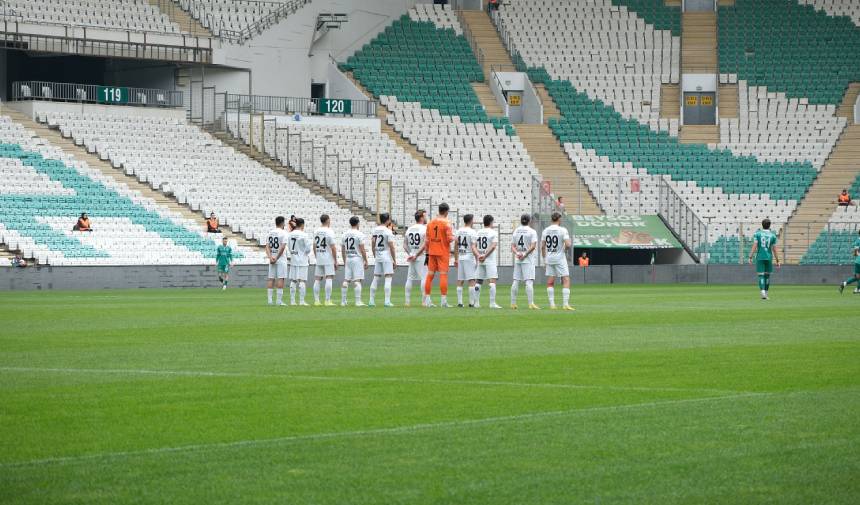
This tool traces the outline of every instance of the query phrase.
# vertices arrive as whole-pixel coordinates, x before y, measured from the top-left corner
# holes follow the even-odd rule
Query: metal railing
[[[212,39],[187,35],[154,34],[147,32],[126,31],[73,25],[51,24],[44,25],[4,20],[0,24],[0,44],[7,49],[20,49],[29,51],[103,57],[112,57],[195,63],[212,63]]]
[[[183,107],[183,92],[146,88],[124,87],[127,91],[127,101],[110,101],[98,96],[98,88],[116,88],[117,86],[46,82],[42,81],[15,81],[12,85],[12,101],[37,100],[73,102],[84,103],[97,103],[154,107]]]
[[[318,108],[320,99],[314,98],[284,97],[256,95],[226,94],[226,109],[235,111],[290,115],[296,114],[309,115],[317,115]],[[376,117],[378,102],[374,100],[351,100],[351,114],[325,114],[326,116],[341,117]]]
[[[665,179],[661,179],[661,183],[659,187],[659,210],[658,215],[681,243],[690,256],[697,262],[701,263],[708,258],[701,255],[707,251],[709,234],[708,233],[708,226],[684,200]]]
[[[312,0],[290,0],[282,2],[278,2],[255,0],[244,0],[246,4],[266,6],[268,12],[239,30],[226,28],[220,18],[206,10],[210,7],[208,2],[197,0],[178,0],[182,9],[199,21],[201,25],[208,29],[217,37],[222,40],[233,43],[240,44],[258,35],[281,20],[281,19],[294,13],[300,8],[309,3]]]

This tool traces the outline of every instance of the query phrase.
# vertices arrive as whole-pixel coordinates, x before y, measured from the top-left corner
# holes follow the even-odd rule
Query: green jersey
[[[216,261],[218,265],[227,265],[232,262],[233,257],[232,253],[232,249],[228,246],[220,245],[217,249],[216,257]]]
[[[858,252],[854,259],[855,259],[855,265],[860,265],[860,238],[856,238],[853,245],[853,250]]]
[[[757,230],[754,235],[754,241],[757,246],[756,257],[756,261],[773,261],[773,254],[772,249],[775,245],[777,241],[776,235],[771,230]]]

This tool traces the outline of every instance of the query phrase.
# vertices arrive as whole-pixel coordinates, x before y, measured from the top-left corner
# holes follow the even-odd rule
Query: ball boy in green
[[[755,232],[753,239],[753,244],[749,258],[749,263],[752,264],[754,257],[756,262],[756,271],[758,275],[758,283],[762,299],[767,301],[770,283],[770,275],[773,271],[774,262],[779,268],[780,262],[776,248],[777,236],[770,230],[771,222],[768,218],[762,221],[762,228]]]
[[[229,271],[233,258],[232,250],[227,243],[228,241],[227,237],[222,237],[222,245],[218,246],[216,253],[216,259],[218,276],[219,280],[222,284],[222,290],[226,290],[229,280]]]
[[[853,266],[854,270],[854,275],[840,284],[839,290],[841,294],[846,286],[853,283],[857,283],[858,285],[854,290],[854,294],[860,294],[860,232],[858,232],[858,236],[855,240],[852,247],[853,248],[854,264]]]

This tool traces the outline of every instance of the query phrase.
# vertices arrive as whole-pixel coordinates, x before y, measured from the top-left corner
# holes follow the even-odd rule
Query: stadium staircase
[[[837,196],[842,189],[850,187],[860,173],[860,125],[850,124],[843,131],[831,155],[825,163],[819,175],[787,224],[785,241],[787,248],[786,261],[790,263],[799,263],[813,242],[823,231],[834,209]]]
[[[163,13],[169,17],[171,21],[179,25],[180,29],[188,33],[193,36],[213,38],[212,32],[206,28],[196,19],[181,7],[179,3],[172,0],[168,2],[164,2],[164,0],[148,0],[149,3],[159,9]],[[170,5],[166,9],[165,5]]]
[[[472,87],[487,115],[491,117],[500,117],[504,116],[504,111],[493,94],[488,84],[484,83],[471,83]]]
[[[423,166],[429,166],[433,165],[433,160],[421,151],[419,151],[415,145],[405,138],[390,125],[386,122],[388,113],[384,107],[377,106],[376,114],[380,121],[380,129],[400,147],[409,154]],[[342,72],[365,96],[372,97],[372,93],[364,87],[362,83],[355,78],[352,72]]]
[[[473,49],[477,48],[479,61],[482,65],[486,83],[490,79],[492,67],[513,71],[514,64],[503,44],[495,27],[487,13],[483,10],[464,10],[459,13],[464,32],[469,40],[473,41]]]
[[[603,213],[587,186],[547,125],[548,119],[562,117],[559,110],[543,83],[534,85],[544,107],[544,124],[516,124],[516,132],[536,166],[543,179],[551,182],[554,195],[564,197],[566,211],[573,214],[598,215]],[[468,10],[460,12],[460,18],[463,23],[464,31],[475,44],[477,51],[483,58],[483,67],[485,75],[489,79],[493,67],[514,70],[514,65],[493,23],[485,11]],[[501,108],[486,83],[473,83],[476,93],[490,116],[503,113]]]
[[[664,84],[661,86],[660,111],[660,118],[665,119],[680,119],[680,86],[677,84]]]
[[[718,90],[718,98],[719,118],[737,118],[739,115],[739,99],[738,84],[720,84]]]
[[[715,74],[717,70],[717,21],[715,12],[684,12],[682,16],[681,73],[706,73]],[[720,142],[719,125],[684,125],[680,129],[679,136],[681,143],[687,143],[716,144]]]
[[[322,197],[345,210],[352,208],[353,212],[362,217],[368,222],[376,222],[376,214],[370,210],[362,207],[356,202],[350,200],[332,191],[328,188],[309,178],[303,174],[273,159],[267,154],[226,132],[208,132],[240,153],[250,158],[280,175]]]
[[[194,211],[186,205],[179,203],[174,197],[153,189],[148,185],[140,182],[135,177],[126,175],[120,170],[116,169],[108,162],[102,160],[96,155],[89,153],[85,147],[76,145],[74,140],[63,137],[58,129],[52,129],[47,125],[36,122],[23,113],[7,107],[3,109],[3,114],[9,117],[15,122],[28,129],[34,131],[38,136],[47,140],[56,147],[82,161],[86,162],[90,167],[98,170],[103,174],[126,185],[131,189],[139,191],[141,195],[150,198],[160,205],[181,214],[183,218],[191,219],[198,223],[201,229],[206,229],[206,217],[200,212]],[[229,239],[235,239],[238,245],[258,249],[260,245],[247,239],[243,235],[233,232],[228,226],[219,226],[222,233]]]
[[[837,109],[836,114],[839,117],[843,117],[847,119],[849,124],[854,124],[854,106],[860,93],[860,82],[854,82],[849,85],[843,98],[842,102]]]

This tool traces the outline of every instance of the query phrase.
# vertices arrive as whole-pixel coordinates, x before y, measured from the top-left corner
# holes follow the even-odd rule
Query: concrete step
[[[587,186],[547,125],[521,124],[516,127],[518,135],[529,153],[543,179],[551,182],[553,189],[553,193],[564,198],[567,212],[573,214],[598,215],[603,213]]]
[[[661,118],[672,119],[680,119],[680,88],[678,84],[663,84],[661,87],[660,116]]]
[[[544,84],[536,83],[533,85],[542,103],[544,111],[544,122],[551,118],[560,118],[561,116],[560,111],[546,88]]]
[[[682,43],[681,66],[682,73],[701,73],[712,72],[717,73],[717,43],[716,12],[684,12],[682,16]]]
[[[411,143],[391,126],[387,124],[387,110],[381,104],[377,109],[377,116],[380,120],[380,130],[387,135],[400,147],[409,154],[423,166],[429,166],[433,165],[433,160],[423,152],[418,150],[416,146]],[[354,76],[352,72],[345,72],[343,73],[367,98],[375,96],[367,90]]]
[[[85,147],[76,145],[73,139],[65,138],[58,129],[53,129],[46,125],[34,121],[26,115],[11,108],[3,108],[3,115],[7,115],[14,121],[31,130],[39,136],[79,160],[86,162],[90,167],[98,170],[103,174],[153,200],[160,205],[180,214],[185,218],[196,221],[203,230],[206,226],[205,217],[200,211],[195,211],[186,205],[180,203],[171,195],[152,189],[149,185],[142,183],[132,176],[128,176],[120,169],[116,169],[108,162],[100,159],[97,155],[87,152]],[[255,248],[261,247],[258,243],[247,239],[244,235],[235,232],[227,226],[220,226],[222,233],[230,239],[235,239],[238,245]]]
[[[847,118],[849,124],[854,124],[854,106],[860,93],[860,83],[856,82],[854,83],[850,83],[846,90],[843,100],[839,107],[837,109],[836,116]]]
[[[473,89],[488,115],[498,117],[504,116],[504,111],[493,94],[488,84],[484,83],[471,83]]]
[[[499,36],[497,31],[485,10],[464,10],[458,11],[466,37],[474,41],[479,50],[480,55],[476,53],[476,57],[483,57],[482,61],[485,79],[489,79],[491,75],[491,69],[494,65],[513,69],[513,63]]]
[[[181,7],[179,3],[172,0],[148,0],[149,4],[153,5],[170,18],[172,22],[176,23],[180,28],[180,30],[187,32],[193,36],[213,38],[213,34]]]
[[[835,209],[837,196],[841,189],[849,187],[860,172],[860,166],[857,162],[860,157],[860,125],[851,124],[844,129],[819,175],[787,223],[789,241],[803,246],[788,249],[786,261],[797,264],[821,232]]]
[[[718,96],[719,118],[737,118],[739,113],[738,88],[737,84],[720,84],[718,90]]]
[[[685,125],[680,127],[679,140],[682,143],[719,143],[719,127],[716,125]]]

